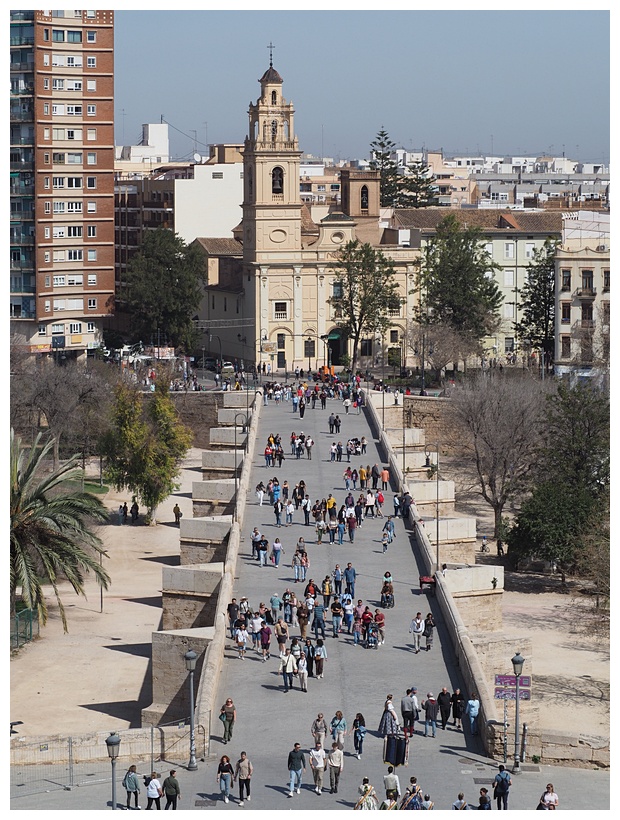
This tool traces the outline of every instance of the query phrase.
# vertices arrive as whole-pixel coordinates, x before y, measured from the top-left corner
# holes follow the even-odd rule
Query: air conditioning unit
[[[609,246],[605,244],[600,244],[602,245],[597,246],[596,250],[600,252],[608,252],[609,250]]]

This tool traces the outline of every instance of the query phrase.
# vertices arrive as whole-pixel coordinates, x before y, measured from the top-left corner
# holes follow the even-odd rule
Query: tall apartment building
[[[56,353],[76,358],[102,343],[102,320],[113,311],[114,295],[114,16],[113,11],[89,10],[81,11],[10,11],[10,68],[11,90],[10,121],[10,224],[11,264],[10,308],[12,341],[31,353]]]

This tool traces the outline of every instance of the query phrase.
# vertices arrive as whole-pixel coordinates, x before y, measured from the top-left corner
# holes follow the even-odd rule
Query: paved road
[[[219,684],[219,702],[232,695],[239,715],[231,744],[222,745],[219,721],[214,720],[210,759],[194,773],[179,771],[184,809],[212,807],[229,810],[238,807],[236,799],[226,806],[219,798],[215,772],[217,759],[226,752],[234,762],[245,749],[255,766],[251,800],[243,810],[350,809],[357,798],[357,789],[363,776],[368,776],[380,794],[385,767],[382,761],[382,739],[376,734],[386,693],[392,693],[397,703],[407,687],[416,684],[419,695],[461,685],[438,608],[427,593],[420,593],[415,554],[401,520],[397,525],[397,538],[384,556],[380,542],[381,520],[366,520],[353,543],[316,545],[313,527],[304,527],[301,509],[295,516],[294,525],[276,530],[272,509],[258,506],[253,490],[258,481],[277,475],[281,483],[286,478],[292,487],[302,477],[313,500],[333,493],[340,507],[346,494],[342,475],[347,463],[330,463],[327,417],[332,410],[342,416],[341,440],[365,434],[370,442],[364,464],[382,463],[363,414],[345,415],[341,403],[329,400],[326,410],[308,408],[302,421],[289,405],[262,407],[257,444],[244,527],[245,542],[240,555],[235,590],[236,598],[246,595],[254,606],[289,587],[295,590],[290,562],[298,536],[305,537],[311,562],[310,575],[318,582],[338,564],[354,563],[358,576],[355,594],[375,608],[378,604],[382,575],[387,568],[395,578],[396,607],[387,611],[386,644],[375,650],[353,646],[350,636],[325,639],[329,654],[323,680],[309,679],[308,694],[296,689],[285,694],[277,670],[277,650],[266,664],[250,651],[244,662],[229,648]],[[398,770],[402,789],[413,773],[439,809],[449,809],[459,791],[476,804],[480,786],[490,783],[498,768],[485,757],[476,739],[450,727],[433,739],[418,732],[410,743],[409,766]],[[320,710],[329,721],[338,708],[350,724],[356,712],[363,712],[368,729],[361,762],[353,756],[352,736],[345,738],[345,766],[338,795],[316,795],[308,767],[301,794],[287,799],[287,754],[297,740],[306,751],[311,743],[310,725]],[[609,773],[527,765],[512,789],[510,809],[534,809],[546,782],[554,782],[564,809],[609,808]],[[56,791],[11,800],[12,809],[88,809],[109,807],[110,785],[103,783],[68,792]],[[311,461],[287,456],[281,470],[265,468],[262,450],[268,433],[280,432],[286,447],[292,429],[312,435],[316,443]],[[272,540],[278,533],[286,551],[281,566],[260,568],[251,558],[249,534],[256,525]],[[438,625],[432,652],[412,654],[408,629],[413,613],[433,611]],[[386,511],[393,496],[386,492]],[[125,796],[119,782],[118,797]],[[352,461],[359,470],[361,458]]]

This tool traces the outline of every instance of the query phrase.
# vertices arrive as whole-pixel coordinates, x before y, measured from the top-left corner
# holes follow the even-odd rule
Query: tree
[[[534,258],[527,268],[527,277],[522,289],[519,305],[523,318],[515,325],[519,337],[528,340],[532,348],[543,351],[547,362],[552,360],[554,349],[555,327],[555,254],[558,241],[549,237],[542,247],[535,252]]]
[[[194,246],[187,246],[179,236],[165,229],[146,232],[141,249],[131,260],[126,274],[127,280],[123,307],[131,314],[134,339],[155,344],[164,344],[189,350],[193,348],[195,331],[190,317],[197,311],[202,296],[201,285],[204,275],[204,265],[199,249]]]
[[[370,169],[380,171],[380,207],[389,207],[395,205],[398,199],[399,181],[398,164],[391,156],[396,146],[382,126],[375,139],[370,144],[371,152]]]
[[[96,558],[107,554],[102,548],[100,539],[92,528],[93,524],[108,521],[109,514],[100,500],[91,494],[75,491],[73,484],[80,476],[75,457],[49,472],[45,467],[45,461],[53,447],[53,439],[43,444],[40,433],[29,451],[23,446],[20,438],[11,429],[10,462],[10,519],[11,531],[10,596],[11,614],[15,613],[18,594],[29,609],[36,609],[43,625],[47,622],[48,612],[43,589],[44,584],[51,584],[58,603],[64,631],[68,632],[66,616],[57,585],[66,579],[78,595],[84,595],[84,579],[86,573],[93,573],[99,585],[107,590],[110,578]]]
[[[339,326],[345,335],[351,338],[353,344],[351,370],[355,374],[360,341],[363,335],[373,336],[378,332],[384,334],[390,326],[388,315],[390,310],[397,310],[400,306],[401,300],[393,266],[380,250],[373,248],[369,243],[361,244],[356,240],[347,243],[339,252],[334,284],[334,294],[329,300],[335,309]]]
[[[438,204],[437,189],[434,176],[430,172],[430,166],[422,160],[409,164],[408,173],[399,177],[399,190],[397,200],[397,208],[417,208],[433,206]]]
[[[458,447],[465,458],[465,472],[471,472],[479,493],[494,511],[494,538],[500,537],[503,510],[506,504],[519,498],[528,487],[540,442],[543,384],[537,381],[493,378],[480,375],[455,390],[452,395],[452,408]]]
[[[555,392],[548,397],[543,440],[537,456],[536,481],[530,498],[524,503],[508,538],[509,549],[514,559],[532,556],[556,562],[563,571],[579,565],[584,540],[591,532],[593,518],[597,515],[603,518],[609,507],[609,471],[610,463],[609,440],[609,397],[604,393],[586,385],[578,385],[572,388],[560,382]]]
[[[102,449],[106,457],[106,476],[118,491],[126,487],[137,495],[141,503],[147,507],[146,521],[152,521],[156,507],[178,487],[175,480],[179,473],[180,463],[192,443],[192,432],[179,421],[178,414],[170,397],[166,375],[162,373],[156,382],[154,394],[145,397],[134,387],[123,382],[117,385],[110,429],[103,439]]]
[[[418,359],[420,363],[420,370],[435,370],[435,381],[441,382],[442,372],[449,363],[456,363],[474,353],[475,347],[470,340],[465,338],[451,327],[443,324],[432,324],[416,322],[410,322],[407,329],[406,340],[407,347]]]
[[[437,227],[435,236],[430,239],[425,248],[417,281],[421,290],[419,321],[447,325],[469,340],[479,342],[495,330],[499,322],[499,308],[503,298],[494,277],[494,271],[499,269],[486,251],[480,230],[475,227],[461,227],[456,217],[450,213]]]

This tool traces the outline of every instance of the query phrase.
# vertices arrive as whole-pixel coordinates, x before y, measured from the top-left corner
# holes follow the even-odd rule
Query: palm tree
[[[44,471],[44,462],[54,445],[53,438],[42,445],[40,433],[29,451],[23,446],[20,438],[11,430],[10,463],[10,497],[11,540],[10,593],[11,614],[15,613],[18,591],[21,590],[21,598],[28,608],[37,610],[41,623],[46,624],[48,613],[42,586],[47,583],[51,584],[58,603],[64,631],[68,631],[65,611],[59,596],[58,583],[67,579],[77,594],[84,595],[84,575],[91,571],[105,590],[111,580],[96,558],[108,554],[103,550],[101,540],[92,529],[94,523],[108,520],[108,512],[100,500],[89,493],[76,491],[70,484],[81,476],[76,456],[50,472]]]

